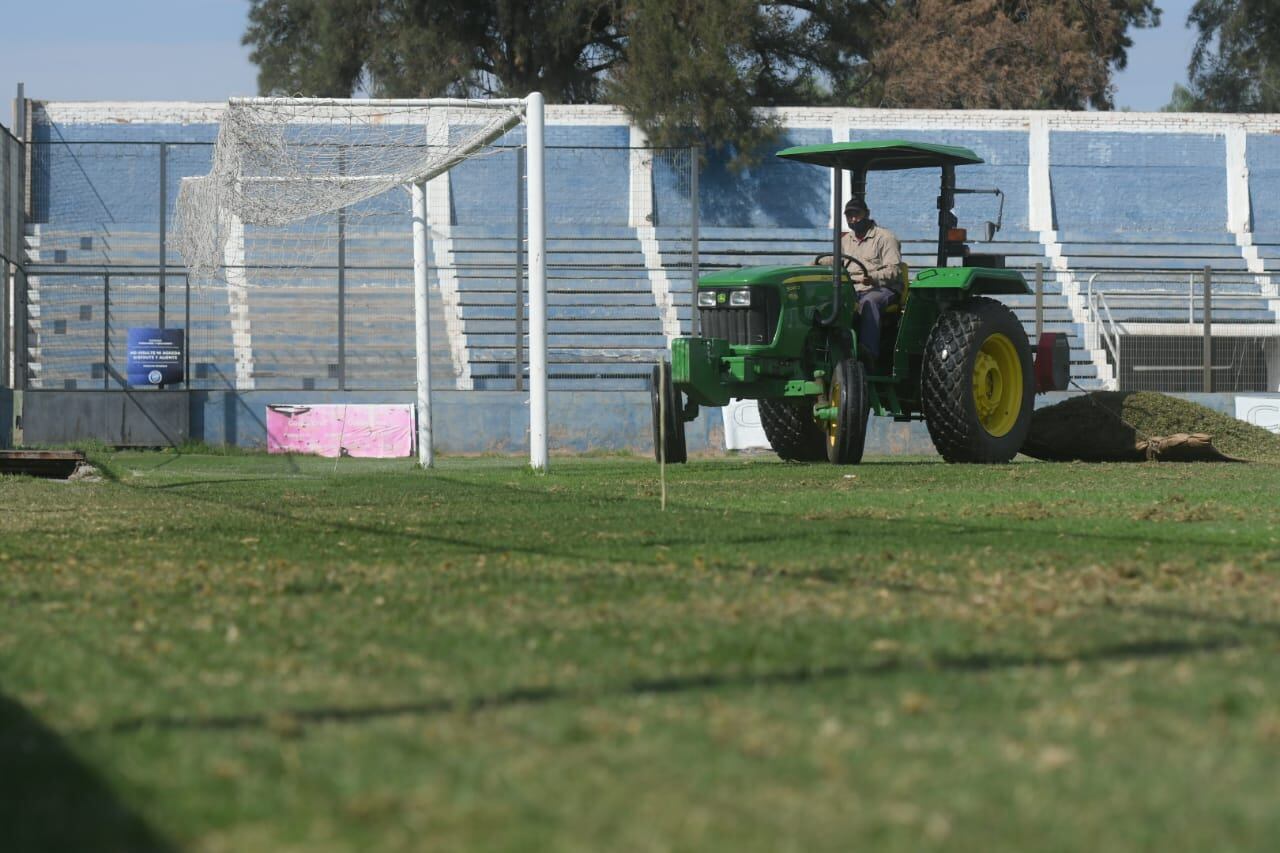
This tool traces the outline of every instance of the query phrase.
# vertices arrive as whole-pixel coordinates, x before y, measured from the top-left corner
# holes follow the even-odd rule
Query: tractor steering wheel
[[[852,276],[852,271],[849,266],[850,263],[855,264],[861,271],[864,277],[869,281],[870,277],[867,267],[859,260],[841,253],[839,256],[840,261],[844,266],[845,270]],[[833,256],[829,254],[821,254],[815,257],[814,264],[817,265],[824,259],[828,259]]]

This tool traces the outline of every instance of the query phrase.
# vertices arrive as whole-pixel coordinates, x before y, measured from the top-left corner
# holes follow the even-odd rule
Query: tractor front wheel
[[[970,298],[940,316],[926,343],[921,381],[922,407],[928,431],[939,453],[949,462],[980,463],[1004,463],[1010,461],[1021,448],[1030,427],[1034,393],[1034,380],[1030,347],[1021,324],[1007,306],[988,298]]]
[[[653,367],[650,386],[653,423],[653,441],[656,461],[675,464],[686,463],[687,456],[681,392],[673,386],[670,363],[663,361]]]
[[[848,465],[860,463],[863,456],[869,412],[869,396],[864,364],[854,359],[844,359],[838,363],[831,379],[829,403],[836,408],[836,419],[826,423],[826,455],[831,464]]]
[[[824,435],[813,415],[813,398],[800,398],[760,399],[758,403],[761,425],[773,449],[781,459],[788,461],[813,462],[821,461],[825,458]]]

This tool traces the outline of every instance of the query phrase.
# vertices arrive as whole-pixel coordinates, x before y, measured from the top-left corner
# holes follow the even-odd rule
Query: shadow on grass
[[[575,549],[563,541],[541,546],[526,539],[498,544],[489,536],[475,539],[438,533],[408,532],[391,527],[348,520],[316,518],[314,511],[304,517],[282,508],[253,504],[251,511],[303,529],[366,535],[413,544],[430,543],[482,554],[500,550],[537,557],[596,562],[600,555],[591,549]],[[983,519],[964,521],[933,518],[885,517],[871,507],[856,507],[825,520],[828,536],[869,538],[878,541],[927,541],[943,538],[960,543],[974,537],[1027,535],[1026,524],[1002,524]],[[1225,535],[1191,536],[1182,526],[1124,533],[1081,530],[1071,532],[1076,541],[1133,544],[1164,543],[1175,539],[1181,547],[1225,548],[1232,543]],[[504,491],[534,498],[542,504],[565,503],[567,512],[585,503],[652,508],[653,500],[611,495],[555,495],[541,488],[503,484]],[[231,477],[153,485],[125,483],[126,487],[146,491],[173,491],[191,503],[226,506],[226,497],[199,494],[191,489],[228,483],[261,482],[262,478]],[[715,541],[722,546],[774,545],[791,539],[807,545],[813,538],[812,527],[799,523],[785,533],[774,530],[758,533],[720,534]],[[643,548],[660,545],[668,547],[702,546],[708,543],[706,530],[693,524],[697,531],[688,535],[675,535],[670,528],[661,535],[644,537],[630,544]],[[485,503],[493,501],[492,485],[438,474],[431,479],[455,490],[458,497],[474,496]],[[686,507],[678,509],[686,520],[703,517],[722,523],[723,508]],[[735,516],[773,522],[776,515],[756,510],[734,509]],[[633,556],[627,562],[657,564],[658,558],[640,559]],[[1051,528],[1035,531],[1044,535],[1056,532]]]
[[[1105,605],[1109,610],[1136,614],[1158,619],[1197,622],[1216,625],[1223,625],[1241,629],[1263,631],[1280,634],[1280,622],[1258,619],[1251,617],[1212,613],[1162,605],[1134,604],[1121,604],[1112,602]]]
[[[69,747],[19,703],[0,693],[0,823],[5,838],[0,847],[8,853],[27,853],[31,851],[137,851],[147,853],[177,849],[116,797],[102,778],[73,754]]]
[[[880,677],[908,673],[940,673],[979,674],[1018,669],[1058,669],[1069,665],[1167,658],[1220,651],[1243,645],[1236,638],[1210,638],[1198,641],[1152,639],[1102,646],[1067,655],[1025,655],[992,653],[961,656],[937,656],[921,661],[884,660],[852,664],[821,665],[760,672],[705,672],[635,680],[595,689],[562,687],[522,687],[463,700],[440,699],[366,706],[302,708],[216,716],[150,716],[124,719],[98,730],[117,735],[149,730],[231,731],[266,727],[285,717],[300,724],[337,723],[358,723],[405,715],[427,716],[546,704],[559,701],[592,701],[620,697],[666,695],[709,690],[801,686],[859,677]]]

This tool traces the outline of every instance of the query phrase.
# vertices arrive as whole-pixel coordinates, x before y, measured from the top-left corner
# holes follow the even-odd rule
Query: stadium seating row
[[[1116,323],[1200,322],[1199,271],[1209,265],[1215,277],[1214,322],[1277,325],[1276,300],[1269,274],[1280,262],[1280,244],[1258,244],[1263,274],[1252,272],[1233,235],[1203,233],[1130,234],[1082,231],[1058,233],[1054,257],[1033,231],[1004,231],[990,244],[974,244],[974,250],[998,254],[1032,280],[1037,263],[1044,268],[1044,329],[1068,333],[1072,346],[1072,375],[1083,387],[1105,381],[1105,364],[1086,345],[1087,301],[1103,300]],[[404,241],[399,234],[371,231],[351,235],[346,250],[344,351],[339,359],[336,270],[255,270],[246,276],[247,342],[240,336],[255,387],[366,388],[408,387],[413,378],[412,299]],[[655,252],[647,257],[638,228],[581,226],[553,231],[548,240],[548,335],[550,387],[641,388],[649,365],[661,355],[673,323],[685,334],[691,327],[691,249],[686,228],[651,228]],[[101,276],[86,269],[114,268],[107,337],[113,365],[123,364],[123,330],[155,316],[155,276],[121,277],[120,270],[154,267],[158,234],[141,223],[114,223],[110,228],[82,229],[29,226],[29,256],[46,274],[32,277],[33,373],[52,387],[98,387],[102,382]],[[455,225],[438,234],[432,277],[433,380],[440,387],[514,389],[528,357],[517,367],[516,298],[517,241],[509,229]],[[829,249],[825,228],[703,228],[698,247],[699,272],[751,265],[806,263]],[[237,374],[232,317],[234,300],[195,288],[190,335],[195,385],[226,383]],[[903,234],[903,257],[912,268],[934,265],[932,234]],[[1006,297],[1031,336],[1035,327],[1035,297]],[[171,274],[168,311],[180,313],[182,276]],[[263,254],[247,234],[246,258]],[[310,235],[320,245],[333,235]],[[520,343],[527,353],[527,327]]]

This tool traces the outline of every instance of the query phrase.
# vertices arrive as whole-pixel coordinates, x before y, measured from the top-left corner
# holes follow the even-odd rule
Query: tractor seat
[[[895,314],[900,313],[907,299],[910,282],[909,268],[907,263],[900,261],[899,268],[899,272],[902,288],[900,296],[896,301],[885,308],[883,313],[888,314]]]

